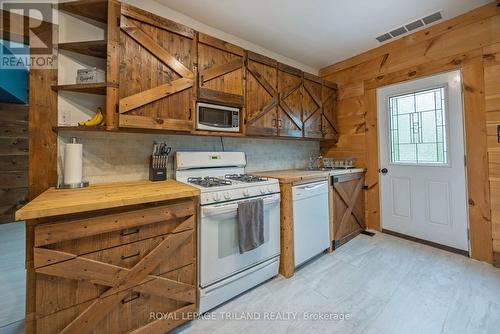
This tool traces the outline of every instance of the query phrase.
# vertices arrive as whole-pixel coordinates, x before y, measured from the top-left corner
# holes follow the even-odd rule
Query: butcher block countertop
[[[271,171],[255,172],[250,174],[263,177],[273,178],[278,179],[280,183],[292,183],[313,180],[327,179],[330,174],[330,171],[323,171],[299,169],[293,170],[281,170]]]
[[[198,189],[177,181],[171,180],[153,182],[146,180],[142,181],[124,182],[92,185],[86,188],[78,189],[62,189],[58,190],[51,188],[47,190],[22,208],[16,212],[16,220],[24,220],[77,213],[133,205],[177,199],[199,196],[200,193]]]
[[[278,179],[280,183],[291,183],[302,182],[312,180],[316,180],[327,179],[329,175],[339,175],[355,173],[364,172],[364,169],[360,168],[356,168],[352,169],[347,169],[325,170],[310,170],[304,169],[282,170],[255,172],[250,174],[263,177],[273,178]]]

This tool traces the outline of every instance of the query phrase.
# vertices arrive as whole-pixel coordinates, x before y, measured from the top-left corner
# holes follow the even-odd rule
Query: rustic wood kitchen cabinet
[[[323,115],[322,100],[322,79],[316,76],[304,72],[304,78],[302,90],[303,98],[303,115],[304,129],[303,134],[305,138],[312,138],[319,139],[323,138],[322,119]]]
[[[251,135],[276,136],[278,132],[277,110],[279,101],[277,86],[278,76],[277,61],[255,53],[247,51],[246,84],[246,98],[245,133]]]
[[[101,185],[79,190],[48,190],[17,213],[17,219],[27,219],[27,287],[26,332],[39,334],[66,333],[164,333],[188,320],[197,309],[196,224],[198,190],[174,181],[156,182],[143,181],[132,183]],[[159,312],[169,315],[169,319],[154,319],[150,314]]]
[[[119,127],[125,127],[183,131],[191,131],[194,127],[194,104],[196,97],[195,88],[195,82],[197,74],[195,64],[197,57],[197,33],[192,29],[142,10],[121,3],[120,30],[119,106]]]
[[[322,93],[322,125],[323,139],[332,140],[338,140],[338,129],[336,123],[337,96],[337,85],[326,80],[323,80]]]
[[[242,48],[199,32],[198,43],[198,69],[199,76],[198,85],[198,100],[206,102],[226,105],[240,107],[244,107],[244,74],[245,52]]]
[[[347,242],[366,229],[364,206],[364,197],[363,193],[364,181],[364,172],[333,176],[333,222],[330,233],[333,237],[332,239],[333,247],[336,248]]]
[[[106,95],[106,129],[110,131],[142,131],[147,132],[161,130],[173,133],[188,133],[197,135],[252,136],[277,136],[281,137],[336,140],[338,136],[335,124],[336,98],[335,84],[329,84],[317,76],[309,74],[265,56],[247,50],[146,11],[115,0],[81,0],[60,4],[59,9],[107,24],[106,40],[64,43],[59,48],[106,59],[106,82],[97,84],[61,85],[52,88],[56,90],[66,90],[89,94]],[[196,101],[241,107],[240,133],[196,131]],[[82,127],[63,127],[57,129],[78,130]],[[103,129],[97,125],[94,129]],[[93,127],[84,127],[87,131]]]
[[[278,136],[297,137],[302,137],[303,122],[302,121],[302,95],[301,91],[302,83],[302,71],[287,65],[279,63],[278,66],[278,92],[279,96],[278,111]]]

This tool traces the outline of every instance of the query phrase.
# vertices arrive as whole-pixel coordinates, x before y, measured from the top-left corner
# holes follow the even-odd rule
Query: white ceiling
[[[380,45],[375,39],[377,36],[439,10],[443,10],[444,20],[448,19],[490,2],[489,0],[316,0],[156,0],[161,3],[185,15],[218,29],[314,68],[318,69],[356,55]]]

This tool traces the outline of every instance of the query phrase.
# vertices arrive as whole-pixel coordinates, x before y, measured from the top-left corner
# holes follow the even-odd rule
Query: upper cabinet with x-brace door
[[[323,107],[322,96],[323,80],[316,76],[304,72],[303,93],[303,107],[304,137],[309,138],[315,138],[319,139],[323,138],[322,120],[323,114]]]
[[[239,107],[243,107],[244,103],[244,73],[245,51],[241,48],[237,46],[199,32],[198,49],[198,63],[199,75],[198,100],[208,102]]]
[[[272,136],[278,134],[277,110],[279,101],[277,86],[278,77],[277,64],[276,60],[247,51],[246,82],[246,113],[245,120],[246,134],[253,135],[267,135]]]
[[[323,111],[322,124],[323,138],[330,140],[338,140],[338,131],[336,123],[336,112],[337,108],[336,104],[337,98],[337,85],[326,80],[323,80],[322,95],[322,105]]]
[[[196,69],[196,44],[197,34],[194,30],[150,13],[127,5],[122,4],[120,22],[120,42],[121,46],[120,57],[119,84],[119,127],[143,128],[182,131],[189,131],[193,129]]]
[[[279,96],[278,113],[278,133],[280,136],[297,137],[302,137],[303,124],[302,121],[302,95],[301,91],[302,83],[302,71],[287,65],[279,63],[278,66],[278,92]]]

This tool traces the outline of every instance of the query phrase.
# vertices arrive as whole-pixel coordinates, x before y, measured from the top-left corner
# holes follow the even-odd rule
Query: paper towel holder
[[[55,188],[58,189],[73,189],[84,188],[89,186],[89,182],[88,181],[84,181],[77,183],[66,184],[59,180]],[[77,143],[77,139],[76,137],[72,137],[70,142],[74,144]]]
[[[72,184],[57,183],[56,189],[71,189],[84,188],[89,186],[89,182],[87,181],[81,181],[83,182]]]

